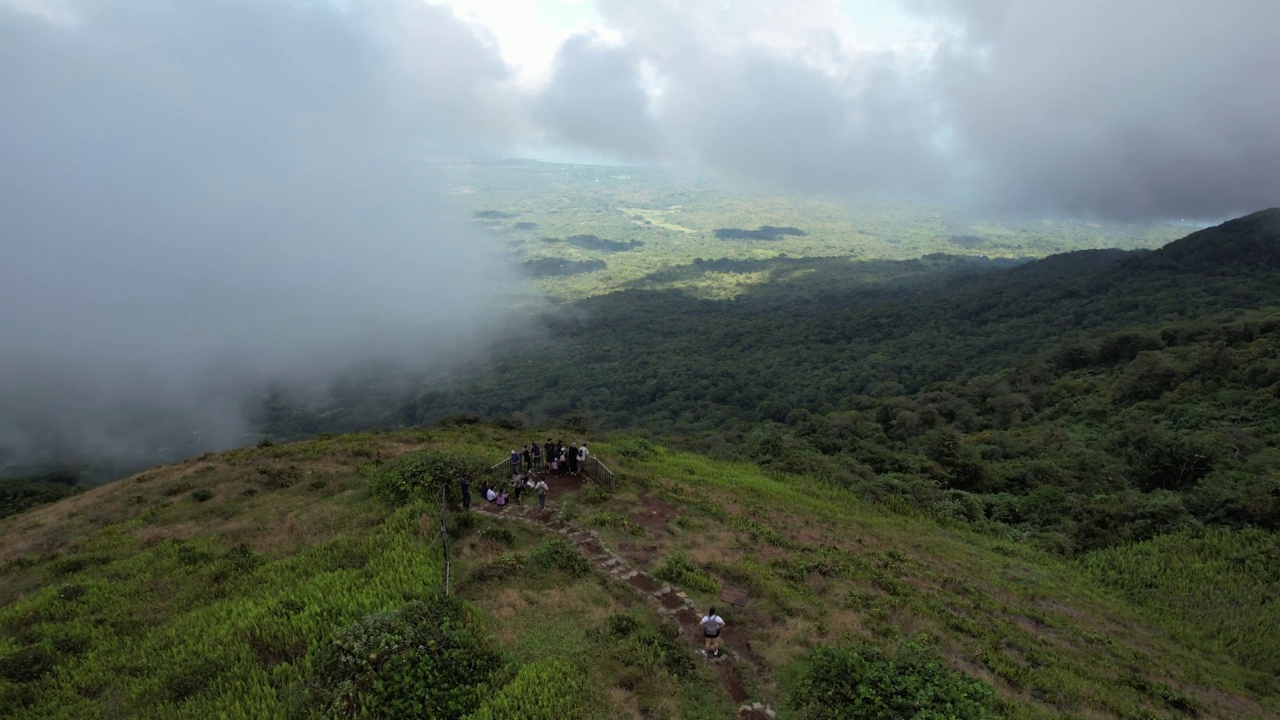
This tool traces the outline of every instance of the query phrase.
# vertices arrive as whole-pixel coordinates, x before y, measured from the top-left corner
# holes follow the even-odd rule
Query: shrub
[[[40,645],[30,645],[4,656],[0,656],[0,678],[19,683],[37,681],[57,666],[57,660],[54,654],[48,649]]]
[[[557,659],[544,663],[536,663],[522,667],[514,679],[497,693],[489,697],[478,711],[469,716],[468,720],[563,720],[582,716],[587,692],[582,672],[566,661]]]
[[[167,487],[163,491],[163,495],[171,497],[179,495],[191,489],[193,485],[187,481],[183,481]]]
[[[694,590],[707,594],[717,594],[720,589],[719,583],[704,570],[692,564],[684,554],[677,553],[670,556],[655,570],[654,575],[660,578],[681,586],[687,590]]]
[[[625,657],[630,664],[649,669],[663,669],[678,677],[688,677],[694,672],[695,666],[686,651],[687,646],[675,637],[652,628],[644,628],[630,634],[623,643]]]
[[[585,523],[600,527],[614,527],[631,534],[642,535],[644,531],[643,527],[624,515],[616,512],[602,510],[594,513],[583,519]]]
[[[611,500],[612,493],[609,487],[595,483],[590,483],[583,486],[580,492],[581,503],[591,505],[598,504],[602,504]]]
[[[284,489],[290,487],[300,479],[300,472],[296,467],[290,466],[285,468],[265,467],[261,467],[257,468],[257,473],[263,477],[263,484],[269,489]]]
[[[461,538],[470,532],[476,526],[478,522],[476,514],[471,512],[456,512],[448,515],[446,519],[446,530],[450,538],[455,539]],[[438,527],[438,522],[433,518],[433,527]]]
[[[338,633],[328,647],[320,652],[318,662],[319,683],[312,683],[327,706],[329,714],[338,717],[403,717],[464,718],[478,709],[494,674],[502,667],[501,656],[477,634],[475,618],[467,606],[455,598],[439,596],[412,603],[398,612],[374,614]]]
[[[609,616],[606,621],[605,626],[605,633],[610,636],[615,637],[624,638],[628,637],[640,628],[639,623],[634,616],[628,614],[616,613]]]
[[[949,720],[953,718],[980,720],[997,718],[994,690],[985,683],[946,667],[926,649],[913,643],[907,643],[891,654],[871,645],[842,644],[815,647],[802,665],[790,693],[791,704],[811,720],[897,720],[902,717],[917,720]]]
[[[479,536],[486,540],[496,542],[508,546],[512,546],[515,542],[515,538],[513,534],[509,529],[501,527],[489,527],[480,531]]]
[[[194,501],[198,503],[206,502],[214,497],[214,493],[209,488],[201,488],[194,491],[191,496]]]
[[[425,451],[394,460],[380,467],[370,480],[369,489],[374,496],[393,505],[402,505],[417,499],[432,501],[439,497],[439,483],[444,483],[447,502],[451,505],[461,501],[461,492],[456,481],[464,472],[473,478],[482,477],[487,468],[488,463],[476,456],[450,452]]]
[[[492,560],[478,565],[471,570],[469,577],[470,582],[479,583],[504,580],[513,577],[525,567],[525,559],[523,555],[513,552],[507,552]]]
[[[532,551],[528,558],[530,565],[547,570],[559,570],[571,577],[576,578],[584,576],[590,572],[590,566],[587,560],[572,546],[561,538],[553,538],[545,541]]]

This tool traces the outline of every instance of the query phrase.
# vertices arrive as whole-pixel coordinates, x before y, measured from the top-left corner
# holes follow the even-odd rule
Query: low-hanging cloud
[[[507,69],[485,38],[440,7],[410,1],[336,4],[269,0],[92,0],[37,3],[0,0],[0,334],[0,465],[93,459],[146,463],[164,445],[206,449],[243,443],[245,402],[266,383],[321,384],[360,362],[391,361],[421,368],[456,360],[477,349],[503,321],[489,290],[515,281],[478,233],[438,208],[427,161],[431,155],[500,144]]]
[[[824,0],[788,2],[696,0],[596,1],[602,17],[621,40],[610,52],[647,72],[643,82],[630,70],[610,78],[564,66],[578,57],[567,52],[543,104],[646,93],[645,113],[627,112],[628,134],[651,138],[649,160],[693,164],[726,176],[768,181],[800,189],[885,192],[964,202],[1015,212],[1068,212],[1120,220],[1227,216],[1278,203],[1280,194],[1280,86],[1266,74],[1280,63],[1280,45],[1272,37],[1280,22],[1280,4],[1247,0],[1135,0],[1131,2],[1013,2],[1009,0],[902,0],[901,8],[931,30],[901,48],[859,44],[859,18]],[[564,114],[545,110],[553,135],[596,150],[617,151],[600,127],[555,121]],[[567,78],[580,80],[575,92],[564,86]]]

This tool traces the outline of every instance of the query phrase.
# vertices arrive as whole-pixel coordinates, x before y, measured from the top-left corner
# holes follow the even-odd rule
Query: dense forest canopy
[[[654,282],[721,274],[760,277],[732,298],[695,299],[676,289],[630,290],[594,297],[545,315],[544,327],[497,352],[490,363],[442,385],[419,388],[371,376],[340,389],[324,405],[303,407],[273,396],[261,421],[281,437],[375,426],[404,427],[459,413],[511,419],[518,423],[573,422],[586,429],[637,429],[725,456],[748,457],[778,472],[813,473],[879,501],[908,504],[1024,533],[1068,554],[1203,524],[1280,526],[1280,261],[1280,211],[1269,210],[1196,233],[1157,251],[1079,251],[1011,267],[984,259],[936,255],[910,261],[857,261],[830,258],[703,262],[655,273]]]

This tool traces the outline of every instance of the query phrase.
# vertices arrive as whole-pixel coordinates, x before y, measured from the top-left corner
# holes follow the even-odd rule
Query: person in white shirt
[[[718,646],[720,633],[726,625],[724,619],[716,614],[716,610],[712,606],[706,615],[702,617],[699,623],[704,631],[704,646],[703,653],[710,657],[718,657],[720,653]]]

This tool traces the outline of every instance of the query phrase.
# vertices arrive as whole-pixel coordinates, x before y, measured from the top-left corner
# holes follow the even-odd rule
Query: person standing
[[[550,464],[555,457],[555,446],[550,437],[548,437],[546,443],[544,444],[545,458],[546,463]]]
[[[532,457],[529,446],[523,446],[522,454],[522,458],[524,465],[524,470],[527,472],[533,470]]]
[[[465,472],[459,480],[462,494],[462,503],[464,511],[469,511],[471,502],[470,487],[470,481],[468,476]]]
[[[569,465],[570,473],[575,476],[578,476],[579,464],[579,454],[576,446],[571,446],[567,452],[567,456]]]
[[[542,465],[542,451],[539,445],[535,442],[530,444],[533,463],[533,469],[539,469]]]
[[[534,487],[538,500],[538,506],[540,510],[544,510],[546,506],[546,495],[548,490],[548,486],[544,479],[539,478],[535,484]]]
[[[515,504],[522,504],[521,501],[522,494],[524,487],[524,479],[522,475],[518,474],[512,476],[511,485],[511,491]]]
[[[510,456],[511,472],[513,475],[519,473],[520,463],[520,455],[518,451],[512,448]]]
[[[715,607],[711,607],[706,615],[701,618],[699,622],[704,631],[704,644],[703,653],[709,657],[720,657],[720,652],[718,646],[720,633],[726,624],[723,618],[717,615]]]

